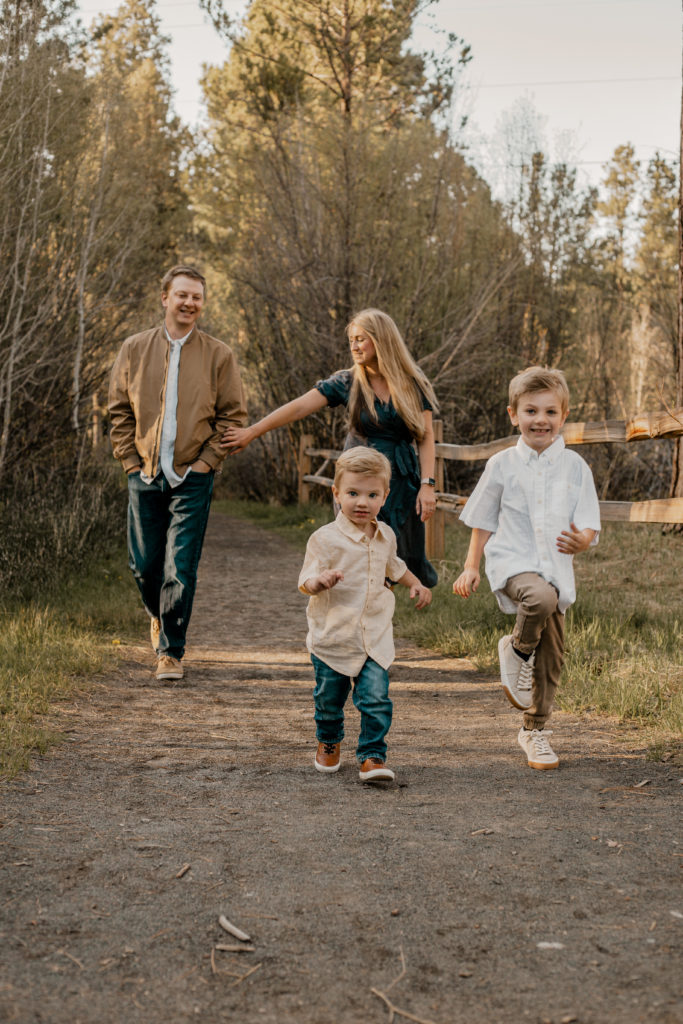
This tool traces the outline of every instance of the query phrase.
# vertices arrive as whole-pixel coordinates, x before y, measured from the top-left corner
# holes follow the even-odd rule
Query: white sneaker
[[[519,710],[528,710],[532,703],[532,688],[535,651],[526,661],[515,652],[512,643],[512,635],[501,637],[498,647],[502,687],[510,703]]]
[[[523,726],[518,733],[518,741],[527,756],[529,766],[536,769],[546,770],[557,768],[559,764],[559,759],[550,746],[548,738],[552,734],[552,730],[525,730]]]

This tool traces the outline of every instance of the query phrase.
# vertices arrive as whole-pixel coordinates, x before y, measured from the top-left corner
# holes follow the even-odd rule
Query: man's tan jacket
[[[199,458],[215,470],[226,455],[226,450],[219,447],[219,440],[229,425],[243,426],[246,422],[246,411],[238,364],[232,350],[226,345],[195,327],[181,350],[178,378],[177,427],[174,454],[174,470],[182,477],[187,468]],[[158,473],[170,345],[162,325],[130,337],[124,342],[112,370],[109,393],[110,434],[114,455],[127,471],[140,464],[144,473],[153,478]]]

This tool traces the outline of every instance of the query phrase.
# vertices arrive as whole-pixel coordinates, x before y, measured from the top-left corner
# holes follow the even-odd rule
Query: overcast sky
[[[632,142],[639,158],[646,162],[657,150],[670,159],[678,157],[681,96],[681,0],[455,0],[441,0],[419,23],[416,40],[418,47],[434,46],[433,24],[455,33],[471,45],[473,57],[459,91],[458,112],[469,114],[472,157],[493,167],[496,158],[490,143],[507,113],[524,98],[540,114],[546,151],[559,160],[569,156],[593,182],[617,145]],[[222,63],[227,52],[196,0],[157,0],[163,31],[173,38],[170,50],[177,113],[190,125],[201,117],[201,65]],[[82,0],[82,18],[88,25],[97,13],[116,10],[118,3],[107,0]],[[225,0],[225,10],[236,16],[245,10],[245,0]]]

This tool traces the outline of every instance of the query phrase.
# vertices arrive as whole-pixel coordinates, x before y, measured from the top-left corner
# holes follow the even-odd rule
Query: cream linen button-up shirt
[[[597,544],[600,521],[599,503],[590,468],[580,455],[566,447],[561,435],[546,449],[538,455],[520,438],[515,447],[499,452],[488,460],[483,474],[460,515],[460,521],[470,527],[483,529],[492,533],[484,548],[487,578],[502,610],[507,613],[516,612],[516,603],[502,591],[510,577],[523,572],[535,572],[555,586],[559,594],[558,608],[563,613],[574,601],[576,596],[572,555],[560,553],[555,540],[573,522],[579,530],[589,528],[597,532],[592,544]]]
[[[335,521],[315,531],[308,540],[304,564],[299,577],[299,589],[304,593],[303,585],[309,579],[328,569],[342,570],[345,578],[332,588],[310,597],[307,609],[308,626],[307,649],[336,672],[352,677],[357,676],[369,656],[386,670],[395,658],[392,623],[395,601],[392,591],[384,585],[386,577],[397,581],[408,571],[405,562],[397,556],[396,536],[387,524],[375,521],[375,533],[371,540],[340,511]]]

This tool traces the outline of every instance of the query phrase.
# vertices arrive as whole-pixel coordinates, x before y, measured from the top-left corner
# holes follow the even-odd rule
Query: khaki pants
[[[509,578],[503,591],[518,605],[516,622],[512,633],[514,645],[525,654],[535,651],[532,693],[532,704],[523,717],[524,727],[530,729],[542,729],[551,712],[564,658],[564,614],[557,609],[558,593],[554,586],[534,572],[524,572]]]

